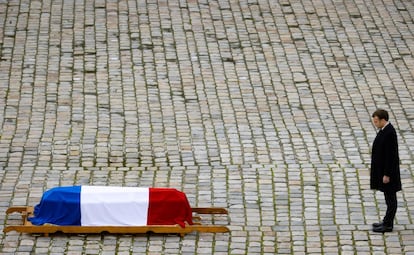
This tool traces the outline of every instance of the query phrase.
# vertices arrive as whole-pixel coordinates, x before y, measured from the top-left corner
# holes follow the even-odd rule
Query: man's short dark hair
[[[377,109],[372,115],[373,118],[376,117],[381,120],[381,119],[385,119],[387,122],[389,119],[389,115],[387,111],[383,109]]]

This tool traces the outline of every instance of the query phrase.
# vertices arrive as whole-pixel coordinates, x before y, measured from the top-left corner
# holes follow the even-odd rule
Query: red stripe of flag
[[[172,188],[149,188],[149,203],[147,225],[173,225],[178,224],[183,228],[187,222],[189,225],[193,225],[192,218],[192,211],[185,193],[184,193]]]

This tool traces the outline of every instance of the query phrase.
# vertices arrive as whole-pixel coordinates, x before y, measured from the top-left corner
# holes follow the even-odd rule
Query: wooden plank
[[[32,226],[23,226],[25,225],[18,226],[15,225],[11,226],[7,226],[4,230],[5,233],[13,231],[36,234],[51,234],[60,232],[64,233],[75,234],[110,233],[111,234],[124,234],[147,233],[174,234],[185,234],[193,232],[216,233],[224,233],[229,232],[228,228],[224,226],[204,225],[189,225],[183,228],[178,225],[164,225],[142,226],[56,226],[52,225]]]
[[[28,211],[28,206],[20,206],[18,207],[11,207],[6,210],[6,214],[10,214],[16,212],[23,213],[21,212]]]
[[[208,208],[194,207],[196,208],[192,208],[192,211],[199,214],[228,214],[227,210],[223,208],[215,207]]]

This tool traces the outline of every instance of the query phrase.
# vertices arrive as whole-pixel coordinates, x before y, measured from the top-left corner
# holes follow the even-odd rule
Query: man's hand
[[[385,175],[383,177],[383,182],[384,184],[388,184],[390,181],[390,177]]]

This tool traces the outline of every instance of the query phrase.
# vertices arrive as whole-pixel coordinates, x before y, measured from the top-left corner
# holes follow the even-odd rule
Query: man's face
[[[372,121],[376,128],[377,127],[379,129],[383,128],[384,127],[386,123],[385,119],[380,119],[376,116],[372,118]]]

